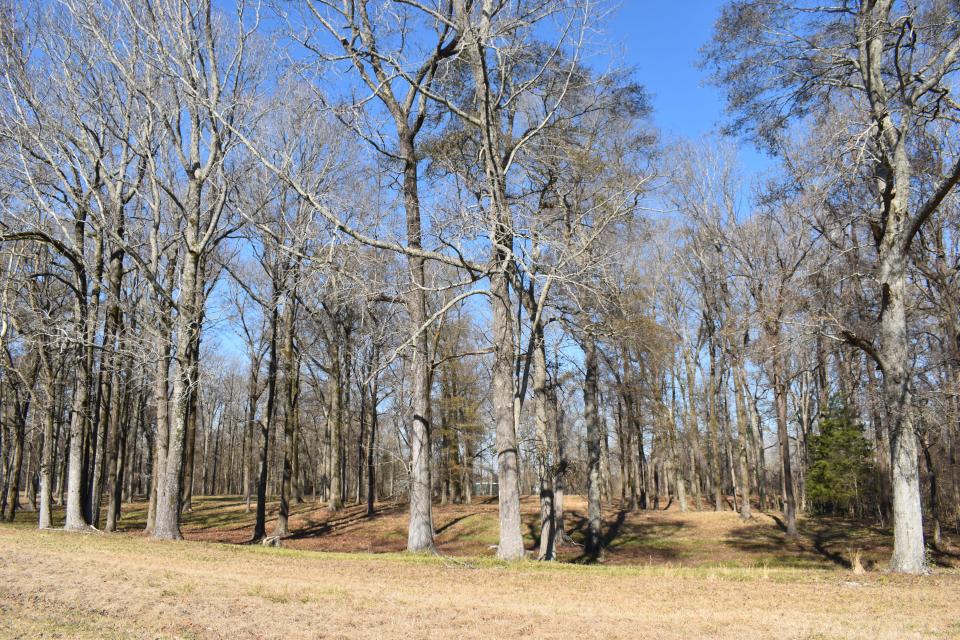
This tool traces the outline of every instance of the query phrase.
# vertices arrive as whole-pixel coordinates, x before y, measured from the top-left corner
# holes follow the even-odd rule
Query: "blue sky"
[[[593,51],[603,60],[609,52],[618,61],[634,70],[635,79],[646,87],[652,98],[654,110],[653,119],[666,141],[681,137],[694,139],[718,130],[724,119],[724,100],[721,92],[707,83],[707,73],[698,69],[699,50],[711,37],[713,26],[722,5],[721,0],[620,0],[620,6],[603,27],[604,42],[596,41],[587,46],[603,49],[605,43],[611,52]],[[740,156],[745,184],[749,184],[752,177],[770,167],[771,161],[748,145],[740,145]],[[244,357],[242,346],[230,331],[215,331],[226,350],[236,357]],[[607,63],[602,60],[595,60],[600,66]]]
[[[666,138],[679,137],[696,138],[719,128],[724,119],[724,104],[722,92],[706,84],[707,74],[697,68],[700,47],[710,39],[713,26],[723,3],[718,0],[621,0],[620,8],[606,26],[612,46],[616,48],[624,64],[634,68],[637,81],[646,86],[653,98],[654,119]],[[766,157],[748,145],[742,145],[741,158],[746,175],[762,170],[770,164]]]

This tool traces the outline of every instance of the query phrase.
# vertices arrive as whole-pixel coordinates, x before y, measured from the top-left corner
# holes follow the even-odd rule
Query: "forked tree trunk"
[[[109,425],[111,421],[114,379],[113,373],[114,351],[114,336],[115,328],[108,312],[100,368],[97,398],[99,407],[97,415],[94,460],[90,485],[89,508],[88,519],[94,528],[100,527],[100,515],[104,486],[106,462],[108,457]]]
[[[187,219],[184,228],[184,253],[180,279],[176,321],[174,359],[177,373],[173,376],[172,411],[170,416],[168,450],[163,472],[159,475],[155,523],[152,537],[156,539],[181,539],[180,520],[185,461],[191,405],[198,383],[197,379],[201,329],[204,315],[204,249],[200,235],[201,195],[202,184],[196,179],[190,179],[186,196]]]
[[[481,143],[487,195],[488,232],[492,247],[489,297],[491,304],[491,339],[493,344],[492,395],[498,465],[499,544],[497,554],[502,560],[517,560],[524,556],[520,511],[519,462],[516,434],[517,402],[513,372],[515,356],[514,316],[511,303],[509,275],[514,257],[514,224],[507,193],[506,168],[502,165],[501,122],[495,92],[487,64],[488,47],[492,44],[493,33],[491,21],[495,12],[491,0],[486,0],[475,21],[469,3],[457,2],[454,12],[462,33],[470,33],[469,47],[461,52],[470,69],[474,83],[474,100]]]
[[[93,526],[99,526],[100,510],[110,456],[112,452],[109,446],[115,436],[109,430],[117,423],[116,414],[120,409],[116,405],[118,396],[114,389],[119,382],[119,377],[116,372],[118,359],[116,348],[117,336],[120,330],[121,315],[120,300],[122,289],[124,251],[116,250],[110,253],[108,273],[109,306],[106,313],[104,328],[103,352],[101,358],[101,374],[99,417],[99,443],[97,449],[92,487],[90,515]],[[117,233],[123,236],[123,211],[121,206],[120,213],[115,217],[119,222]]]

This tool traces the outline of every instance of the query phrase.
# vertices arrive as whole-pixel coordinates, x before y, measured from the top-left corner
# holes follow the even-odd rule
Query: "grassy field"
[[[889,553],[889,532],[837,519],[803,520],[800,540],[786,542],[775,515],[760,514],[750,523],[741,523],[734,513],[660,511],[629,514],[611,509],[606,515],[606,552],[602,564],[585,565],[576,545],[562,550],[568,564],[525,562],[504,566],[491,558],[496,540],[496,504],[436,507],[435,518],[441,556],[403,555],[405,514],[401,505],[381,504],[375,518],[365,518],[357,506],[332,516],[310,504],[298,505],[292,535],[280,549],[241,544],[250,537],[251,517],[236,498],[200,498],[184,524],[186,543],[158,543],[142,537],[142,506],[128,511],[123,535],[35,532],[33,514],[23,513],[14,525],[0,525],[0,637],[30,638],[173,637],[196,638],[411,637],[856,638],[960,638],[960,571],[951,567],[957,558],[953,545],[931,555],[937,567],[932,576],[917,578],[890,575],[881,570]],[[529,499],[523,502],[531,549],[536,502]],[[859,549],[869,570],[857,575],[848,568],[851,556]],[[582,528],[581,501],[572,500],[575,541]]]

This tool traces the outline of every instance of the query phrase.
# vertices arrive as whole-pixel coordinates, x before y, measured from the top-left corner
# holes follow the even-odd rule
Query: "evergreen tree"
[[[810,443],[811,466],[809,471],[807,488],[814,510],[820,513],[862,515],[862,507],[868,494],[872,491],[871,479],[873,466],[870,444],[864,436],[864,427],[857,419],[855,412],[841,398],[833,397],[827,411],[820,423],[820,433],[812,437]]]

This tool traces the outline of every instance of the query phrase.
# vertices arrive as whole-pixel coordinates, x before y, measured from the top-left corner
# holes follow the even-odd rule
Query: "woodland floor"
[[[294,507],[290,536],[280,549],[240,544],[195,544],[247,542],[252,532],[252,517],[237,498],[197,498],[182,527],[188,543],[159,543],[142,537],[144,505],[125,506],[123,535],[36,532],[34,513],[22,512],[14,525],[0,525],[0,638],[183,637],[187,638],[416,637],[849,638],[960,638],[960,547],[953,538],[930,557],[936,567],[932,576],[913,578],[883,573],[892,540],[888,530],[830,517],[802,520],[800,539],[787,542],[776,514],[759,513],[745,524],[733,513],[663,511],[628,513],[613,509],[605,512],[605,554],[601,565],[584,566],[579,546],[564,547],[562,558],[574,563],[499,563],[492,559],[497,536],[496,502],[482,498],[470,506],[435,506],[434,516],[440,557],[399,554],[405,543],[406,512],[403,505],[381,504],[371,519],[356,505],[333,515],[309,502]],[[535,497],[523,501],[527,546],[532,549],[537,510]],[[568,497],[574,541],[582,538],[584,502]],[[857,576],[848,568],[853,552],[860,551],[868,572]]]

